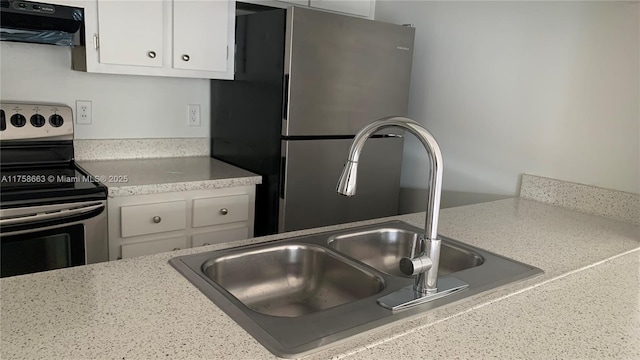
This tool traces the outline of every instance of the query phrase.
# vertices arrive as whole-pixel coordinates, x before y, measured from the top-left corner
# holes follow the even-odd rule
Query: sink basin
[[[394,228],[381,228],[332,236],[328,241],[329,247],[358,260],[386,274],[397,276],[406,276],[400,272],[399,266],[400,259],[404,257],[414,258],[418,251],[420,233]],[[485,260],[478,254],[448,242],[443,242],[441,247],[439,275],[444,276],[466,269],[481,265]]]
[[[237,254],[214,257],[204,264],[202,270],[206,276],[224,288],[250,309],[263,314],[287,317],[296,317],[316,312],[377,294],[383,290],[384,284],[381,277],[364,268],[340,259],[338,255],[318,246],[299,244],[291,244],[257,249]]]
[[[383,307],[376,302],[412,285],[415,279],[399,274],[398,263],[400,258],[412,255],[421,229],[399,221],[315,234],[266,243],[176,257],[168,262],[268,350],[280,357],[299,357],[317,351],[347,338],[365,333],[382,326],[417,316],[425,312],[519,280],[540,274],[539,269],[442,236],[439,285],[459,281],[469,285],[466,289],[435,300],[399,311]]]

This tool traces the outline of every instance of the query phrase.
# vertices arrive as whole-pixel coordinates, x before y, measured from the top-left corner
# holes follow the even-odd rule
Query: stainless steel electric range
[[[0,107],[0,230],[1,249],[0,278],[99,262],[108,260],[107,220],[106,204],[107,188],[74,162],[73,131],[73,114],[69,106],[53,104],[15,103],[1,102]]]

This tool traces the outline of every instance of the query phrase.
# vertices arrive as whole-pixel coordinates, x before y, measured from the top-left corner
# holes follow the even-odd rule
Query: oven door
[[[0,210],[0,232],[1,248],[0,277],[5,277],[87,264],[108,260],[106,201],[91,201],[90,202],[44,205]]]

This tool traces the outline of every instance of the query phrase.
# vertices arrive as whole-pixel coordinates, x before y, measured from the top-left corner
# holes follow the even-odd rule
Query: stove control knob
[[[45,125],[46,122],[45,117],[39,114],[35,114],[31,116],[30,120],[31,124],[35,127],[41,127]]]
[[[17,113],[17,114],[12,115],[10,119],[11,124],[16,127],[23,127],[26,123],[26,118],[21,114]]]
[[[64,121],[63,117],[57,114],[53,114],[55,115],[51,115],[49,119],[50,124],[54,127],[59,127],[63,125]]]

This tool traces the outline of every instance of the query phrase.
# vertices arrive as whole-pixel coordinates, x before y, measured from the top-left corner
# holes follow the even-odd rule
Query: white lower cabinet
[[[109,243],[109,260],[115,260],[205,245],[246,239],[253,236],[255,197],[255,186],[240,186],[229,188],[175,192],[156,194],[113,197],[108,199]]]
[[[248,220],[248,207],[249,203],[248,199],[248,195],[236,195],[232,196],[224,196],[193,199],[193,216],[192,227],[199,227],[216,225],[233,222],[244,221]]]
[[[121,234],[122,238],[141,235],[165,232],[176,230],[181,230],[186,228],[186,201],[182,200],[180,201],[175,201],[136,205],[123,206],[120,208]]]
[[[217,243],[221,243],[231,241],[247,239],[249,236],[249,229],[245,227],[238,228],[200,234],[192,235],[191,239],[192,247],[211,245]]]
[[[177,237],[175,238],[162,239],[131,243],[125,243],[121,245],[121,258],[123,259],[163,252],[187,248],[187,237]]]

